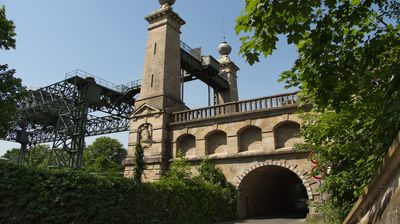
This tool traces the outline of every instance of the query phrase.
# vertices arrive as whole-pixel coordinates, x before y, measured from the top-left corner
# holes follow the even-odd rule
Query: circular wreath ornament
[[[167,5],[172,6],[175,2],[177,0],[159,0],[160,5],[162,5],[169,4]]]

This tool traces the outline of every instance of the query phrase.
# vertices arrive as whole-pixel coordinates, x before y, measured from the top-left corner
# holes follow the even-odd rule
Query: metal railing
[[[201,54],[193,49],[188,45],[182,41],[180,41],[180,45],[181,49],[182,49],[186,52],[188,53],[196,59],[201,62],[202,60]]]
[[[290,105],[297,105],[298,99],[297,92],[293,92],[295,93],[290,93],[271,96],[241,101],[229,103],[218,105],[202,108],[192,110],[188,110],[174,113],[173,112],[174,122],[184,122],[209,118],[216,117],[228,114],[241,113],[257,111],[275,108],[281,108],[286,107]]]
[[[126,84],[117,85],[113,83],[98,77],[82,70],[78,69],[77,69],[70,72],[66,73],[65,78],[66,79],[77,76],[85,79],[86,78],[90,77],[95,79],[96,84],[100,85],[107,88],[118,92],[123,93],[130,89],[135,88],[140,88],[141,84],[141,80],[137,80],[130,82]]]
[[[131,89],[136,89],[141,88],[141,80],[136,80],[131,82],[130,82],[126,84],[117,85],[116,87],[117,91],[121,92],[122,93],[123,93]]]

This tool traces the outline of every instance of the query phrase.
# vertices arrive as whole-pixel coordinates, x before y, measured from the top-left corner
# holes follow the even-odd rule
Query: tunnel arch
[[[238,191],[238,214],[240,218],[251,218],[263,216],[273,217],[274,216],[278,217],[286,214],[298,215],[298,217],[305,217],[311,209],[305,202],[313,200],[313,195],[309,184],[309,180],[299,170],[284,163],[276,162],[265,162],[263,163],[258,163],[245,170],[241,175],[237,176],[237,180],[234,184]]]

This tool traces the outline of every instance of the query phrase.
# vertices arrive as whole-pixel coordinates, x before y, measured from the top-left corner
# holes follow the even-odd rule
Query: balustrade
[[[298,99],[297,92],[292,93],[283,94],[253,99],[229,103],[191,110],[182,111],[173,113],[174,118],[174,122],[183,122],[208,118],[220,116],[228,114],[240,113],[244,113],[275,108],[283,108],[289,105],[297,105]]]

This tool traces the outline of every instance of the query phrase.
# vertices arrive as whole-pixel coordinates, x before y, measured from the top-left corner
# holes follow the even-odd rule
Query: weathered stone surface
[[[344,224],[353,224],[357,223],[366,224],[373,223],[396,224],[400,223],[400,144],[400,132],[386,154],[381,165],[378,169],[364,192],[356,203],[344,222]]]

